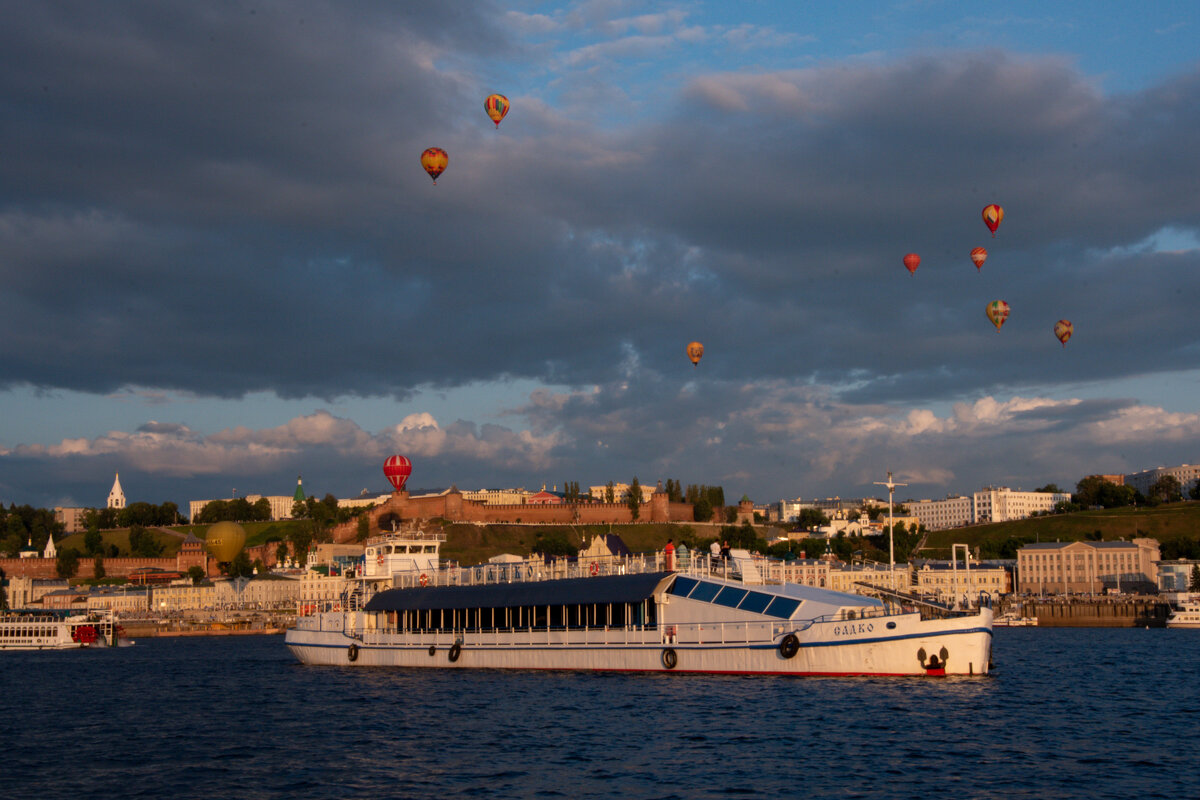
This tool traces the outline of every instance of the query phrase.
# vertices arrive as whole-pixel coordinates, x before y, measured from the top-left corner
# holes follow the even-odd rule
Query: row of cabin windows
[[[46,628],[33,627],[35,628],[0,628],[0,637],[6,639],[53,638],[57,636],[57,631],[54,627]]]
[[[387,627],[401,632],[502,631],[527,629],[540,630],[576,630],[600,628],[655,627],[657,623],[656,603],[651,599],[636,603],[507,607],[501,608],[447,609],[392,611],[385,612]]]
[[[679,576],[669,590],[671,594],[695,600],[789,620],[802,603],[798,599],[749,590],[738,587],[712,583]]]
[[[398,554],[411,553],[437,553],[437,545],[380,545],[377,551],[375,548],[369,548],[366,555],[371,556],[377,554],[389,554],[394,553]]]

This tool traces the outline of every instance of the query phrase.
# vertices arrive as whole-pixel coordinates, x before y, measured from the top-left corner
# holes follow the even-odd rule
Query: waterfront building
[[[1135,592],[1155,592],[1157,588],[1157,563],[1161,560],[1159,543],[1156,539],[1136,538],[1131,541],[1096,542],[1092,541],[1034,543],[1023,546],[1017,553],[1018,590],[1022,592],[1041,594],[1052,593],[1102,593],[1106,591]]]
[[[302,610],[307,606],[315,607],[322,602],[339,600],[346,591],[353,585],[352,580],[341,575],[326,575],[320,572],[309,570],[299,579],[299,589],[297,601]]]
[[[295,607],[301,596],[301,580],[273,574],[254,578],[248,581],[236,579],[225,579],[214,581],[215,591],[215,603],[217,608],[291,609]]]
[[[1173,477],[1179,482],[1182,492],[1186,495],[1189,490],[1200,478],[1200,465],[1183,464],[1175,467],[1158,467],[1124,475],[1124,484],[1131,486],[1144,495],[1149,495],[1150,487],[1162,477]]]
[[[107,498],[107,508],[120,510],[126,507],[126,499],[119,480],[119,473],[115,473],[115,477],[113,486]]]
[[[897,564],[893,571],[887,564],[869,563],[861,563],[847,564],[843,562],[832,562],[829,569],[826,587],[835,591],[862,594],[869,592],[868,588],[858,585],[862,583],[895,591],[911,592],[911,582],[910,571],[907,565]]]
[[[759,571],[767,582],[782,582],[795,583],[820,588],[827,588],[831,561],[824,559],[803,557],[790,560],[764,559],[759,565]]]
[[[169,613],[196,610],[212,609],[216,607],[216,590],[214,584],[207,582],[195,584],[190,581],[178,581],[168,585],[156,586],[151,588],[150,604],[153,610],[162,613]]]
[[[96,587],[87,594],[86,607],[89,612],[104,612],[109,611],[121,614],[140,614],[149,610],[150,591],[145,588],[107,587]]]
[[[42,601],[45,595],[53,591],[66,589],[69,584],[66,580],[56,579],[52,580],[35,578],[26,576],[8,576],[7,581],[7,601],[10,609],[21,609],[32,608],[43,605]]]
[[[977,524],[1023,519],[1030,517],[1035,513],[1050,512],[1060,502],[1068,502],[1072,499],[1070,493],[1063,493],[1014,491],[1006,487],[988,487],[973,494],[973,522]]]
[[[1013,592],[1012,574],[1010,568],[999,562],[971,562],[969,568],[961,561],[924,560],[914,563],[913,576],[915,592],[924,596],[936,598],[940,602],[952,604],[966,597],[973,600],[982,591],[994,597]]]
[[[911,514],[917,518],[928,530],[940,530],[965,526],[971,524],[974,518],[973,512],[974,506],[973,498],[963,495],[948,495],[944,500],[930,500],[910,501],[905,504]]]

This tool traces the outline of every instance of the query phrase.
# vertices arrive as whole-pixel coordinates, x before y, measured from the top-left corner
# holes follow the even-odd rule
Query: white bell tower
[[[108,496],[107,503],[107,507],[113,509],[122,509],[126,507],[126,499],[119,480],[119,472],[116,475],[113,486]]]

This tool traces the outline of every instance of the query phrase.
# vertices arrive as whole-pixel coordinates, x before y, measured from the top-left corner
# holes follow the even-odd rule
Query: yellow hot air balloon
[[[997,300],[988,304],[986,311],[987,316],[992,323],[996,328],[998,332],[1009,316],[1010,309],[1009,304],[1002,300]]]
[[[1004,217],[1004,211],[1002,207],[996,204],[990,204],[982,210],[982,217],[985,224],[991,232],[994,239],[996,231]]]
[[[1054,324],[1054,333],[1064,347],[1073,334],[1073,324],[1067,320],[1060,320]]]
[[[508,112],[510,105],[508,98],[500,94],[491,94],[485,100],[485,111],[495,124],[497,128],[504,117]]]
[[[448,164],[448,154],[443,149],[436,147],[432,147],[425,150],[422,154],[420,160],[422,166],[433,180],[434,185],[436,185],[436,180],[444,171]]]
[[[246,538],[245,530],[239,524],[228,521],[223,521],[212,525],[206,533],[205,538],[206,549],[220,563],[226,563],[231,562],[244,546]]]
[[[704,348],[702,344],[696,340],[687,345],[686,351],[689,358],[695,367],[699,362],[704,352]]]

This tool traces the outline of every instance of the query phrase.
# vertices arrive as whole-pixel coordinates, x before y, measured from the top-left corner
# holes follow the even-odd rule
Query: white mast
[[[908,486],[904,483],[895,483],[892,479],[892,471],[887,471],[888,479],[886,483],[882,482],[873,482],[877,485],[886,486],[889,492],[889,547],[890,569],[894,571],[895,560],[894,557],[894,536],[893,513],[893,499],[894,489],[898,486]]]

